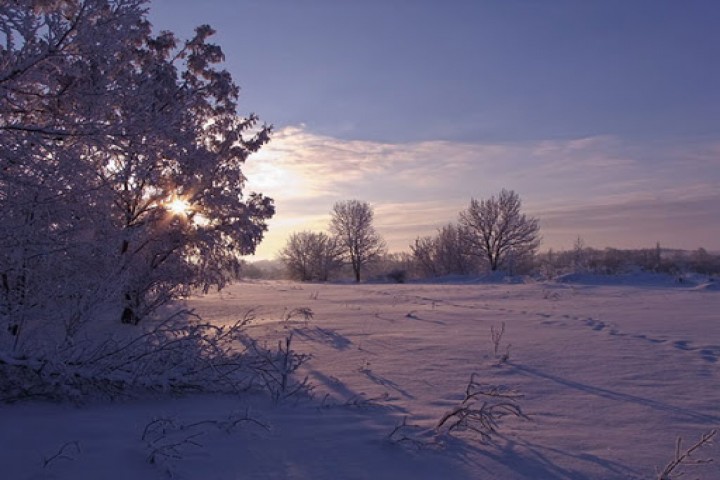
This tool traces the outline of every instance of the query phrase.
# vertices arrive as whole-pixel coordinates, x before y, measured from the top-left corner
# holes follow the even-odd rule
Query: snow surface
[[[230,324],[254,307],[257,319],[249,328],[250,334],[271,343],[293,331],[293,349],[314,355],[302,368],[315,386],[312,399],[295,398],[276,405],[263,396],[192,395],[181,398],[154,398],[79,406],[45,403],[0,405],[0,479],[159,479],[169,477],[187,479],[439,479],[651,479],[672,457],[678,435],[689,445],[720,422],[720,295],[712,284],[647,281],[595,282],[590,278],[568,278],[553,283],[482,283],[326,285],[265,282],[236,284],[217,294],[195,297],[187,303],[208,321]],[[511,387],[525,396],[518,401],[530,419],[504,418],[498,436],[489,444],[470,434],[438,437],[433,445],[420,448],[408,442],[394,443],[387,437],[402,420],[428,432],[446,411],[461,401],[471,373],[475,372],[479,381]],[[718,463],[692,468],[692,478],[720,479],[720,448],[716,444],[700,452],[698,458],[715,457]],[[511,343],[509,360],[503,364],[494,358],[489,329],[506,325],[500,349]],[[151,446],[142,434],[153,419],[166,419],[174,425]],[[309,306],[315,317],[307,323],[298,318],[283,321],[290,309]],[[152,452],[164,448],[178,457],[158,455],[154,464],[147,461]],[[242,421],[231,427],[228,422],[248,415],[269,427]]]

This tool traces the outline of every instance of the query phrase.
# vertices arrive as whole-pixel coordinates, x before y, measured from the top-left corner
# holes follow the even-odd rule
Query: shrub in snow
[[[253,318],[252,312],[231,325],[219,326],[205,322],[190,311],[182,311],[155,325],[145,327],[143,331],[122,337],[116,335],[98,339],[67,340],[55,346],[47,345],[37,349],[0,353],[0,401],[9,402],[32,398],[84,400],[100,397],[115,398],[134,395],[144,392],[217,392],[238,393],[253,389],[265,389],[276,401],[309,389],[307,379],[297,382],[292,378],[296,369],[310,358],[291,349],[291,336],[279,344],[276,351],[260,345],[245,333],[244,328]]]
[[[479,434],[483,441],[490,441],[498,431],[500,420],[507,416],[511,416],[528,419],[517,402],[523,395],[501,386],[487,385],[477,382],[473,373],[466,388],[464,399],[461,403],[444,414],[434,428],[440,433],[452,433],[456,431],[471,431]]]
[[[296,395],[309,393],[312,389],[307,376],[299,381],[294,379],[295,372],[312,357],[308,354],[298,353],[292,349],[293,334],[291,333],[282,340],[278,341],[276,350],[269,349],[265,346],[259,346],[254,340],[251,344],[252,359],[251,368],[256,375],[254,380],[261,388],[269,393],[275,403]]]
[[[394,443],[407,444],[417,448],[436,447],[442,445],[442,436],[467,431],[478,434],[482,442],[490,442],[500,429],[500,421],[507,416],[528,419],[517,401],[523,396],[515,391],[502,386],[483,384],[475,380],[477,373],[473,373],[466,387],[464,398],[459,404],[445,413],[436,424],[433,429],[425,429],[420,426],[407,423],[407,416],[388,434],[388,439]]]
[[[405,283],[407,276],[407,272],[404,270],[396,269],[387,273],[386,276],[389,280],[395,283]]]

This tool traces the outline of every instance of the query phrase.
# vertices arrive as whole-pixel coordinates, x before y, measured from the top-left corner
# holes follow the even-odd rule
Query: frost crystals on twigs
[[[71,399],[82,401],[95,396],[117,398],[145,391],[160,391],[178,393],[197,391],[239,393],[250,388],[255,373],[249,368],[245,344],[249,342],[243,328],[253,320],[253,313],[249,312],[234,324],[218,326],[205,322],[191,311],[183,310],[133,336],[78,340],[63,343],[54,348],[40,349],[29,354],[11,356],[0,352],[0,402],[11,402],[35,397],[53,399]]]
[[[292,349],[293,332],[279,342],[276,350],[260,345],[245,333],[244,328],[255,319],[255,313],[251,310],[233,324],[218,326],[204,321],[192,311],[182,310],[153,326],[147,326],[143,332],[123,338],[111,337],[103,339],[66,342],[51,350],[39,350],[32,355],[10,355],[0,350],[0,402],[11,402],[35,397],[53,399],[71,399],[82,401],[95,396],[117,398],[147,391],[157,391],[177,393],[194,392],[241,393],[258,386],[277,401],[311,389],[307,378],[297,382],[293,375],[299,367],[310,359],[310,355],[298,353]],[[300,314],[307,322],[313,314],[309,309],[301,308],[286,313],[285,322]]]
[[[504,387],[492,385],[483,385],[475,380],[476,373],[473,373],[467,386],[464,400],[457,406],[443,415],[435,428],[439,433],[448,433],[467,430],[478,433],[483,441],[488,442],[498,433],[499,420],[508,415],[521,418],[528,419],[517,402],[523,395]]]
[[[297,353],[292,349],[293,332],[283,340],[278,341],[277,351],[258,346],[256,342],[250,343],[254,357],[251,368],[258,376],[262,388],[268,392],[275,402],[288,398],[300,393],[308,393],[313,389],[306,376],[301,382],[294,379],[294,373],[312,357],[308,354]]]

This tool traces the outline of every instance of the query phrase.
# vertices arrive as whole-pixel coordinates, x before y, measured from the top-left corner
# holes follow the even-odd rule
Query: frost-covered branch
[[[245,328],[255,317],[251,310],[231,325],[215,325],[204,321],[192,311],[182,310],[169,316],[166,320],[126,336],[111,336],[98,339],[67,339],[56,345],[47,342],[44,347],[12,352],[0,350],[0,402],[12,402],[30,398],[67,399],[78,401],[99,396],[109,398],[138,395],[143,392],[212,392],[241,393],[252,389],[266,392],[276,401],[310,392],[312,387],[307,378],[295,379],[297,370],[310,359],[310,355],[297,352],[292,348],[292,333],[277,344],[277,349],[268,348],[247,335]]]
[[[464,398],[461,403],[444,414],[434,428],[440,433],[451,433],[457,431],[469,430],[479,434],[482,440],[487,442],[491,440],[493,435],[497,434],[499,426],[499,420],[507,416],[512,416],[525,419],[529,419],[522,410],[518,402],[522,395],[514,391],[501,386],[487,385],[477,382],[473,373],[467,385]]]
[[[209,42],[214,30],[200,25],[191,39],[181,43],[170,31],[154,35],[147,19],[147,0],[19,0],[0,3],[0,92],[0,209],[4,216],[0,229],[0,314],[1,330],[12,329],[17,345],[24,341],[26,324],[50,321],[77,324],[64,318],[79,297],[84,304],[122,305],[116,319],[133,325],[149,318],[161,307],[195,289],[221,288],[238,275],[243,255],[252,254],[263,237],[275,209],[271,198],[245,192],[244,161],[268,141],[271,127],[260,124],[256,115],[238,116],[239,89],[228,72],[219,65],[224,58],[221,48]],[[188,205],[186,211],[175,211],[170,207],[175,200]],[[110,277],[118,288],[113,289],[104,284]],[[101,291],[92,292],[92,285],[102,285]]]
[[[300,380],[294,378],[295,372],[304,364],[311,359],[311,355],[296,352],[292,348],[293,333],[291,331],[284,340],[279,340],[275,351],[259,345],[254,341],[249,345],[254,357],[251,368],[258,374],[258,380],[262,388],[268,392],[275,402],[292,397],[301,393],[309,393],[313,388],[307,376]]]
[[[713,458],[697,459],[693,457],[694,453],[703,448],[712,445],[713,440],[717,433],[717,429],[713,429],[703,434],[697,442],[686,449],[682,449],[682,437],[678,437],[676,444],[675,455],[673,459],[668,463],[662,471],[658,473],[657,480],[670,480],[683,476],[682,467],[693,466],[702,466],[713,462]]]

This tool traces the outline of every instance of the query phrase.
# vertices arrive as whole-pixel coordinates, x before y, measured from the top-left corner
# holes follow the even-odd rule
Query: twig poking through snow
[[[422,433],[425,433],[420,426],[407,423],[408,416],[404,416],[401,423],[395,426],[388,436],[387,438],[393,443],[410,445],[418,449],[433,447],[439,446],[432,440],[422,440]]]
[[[357,407],[361,409],[368,407],[377,407],[390,400],[390,396],[388,392],[384,392],[384,393],[376,397],[372,397],[368,398],[363,394],[359,394],[352,397],[347,400],[344,404],[346,406]]]
[[[699,449],[712,445],[712,442],[717,433],[716,429],[709,430],[709,432],[702,434],[700,439],[690,447],[685,450],[682,449],[682,437],[677,438],[675,456],[665,467],[663,471],[658,473],[658,480],[671,480],[674,478],[678,478],[683,475],[683,472],[679,471],[682,466],[698,466],[708,464],[713,462],[713,458],[705,459],[696,459],[692,458],[692,454]]]
[[[497,329],[493,326],[491,326],[490,334],[493,345],[493,357],[498,361],[498,365],[504,363],[508,361],[510,357],[510,352],[511,344],[507,344],[505,347],[505,353],[500,356],[500,351],[502,339],[505,332],[505,322],[502,322],[500,329]]]
[[[199,447],[203,446],[197,439],[207,433],[210,427],[229,433],[238,425],[242,423],[248,423],[270,431],[268,425],[250,416],[249,408],[241,415],[233,414],[222,420],[209,419],[187,424],[176,423],[173,419],[164,417],[154,419],[147,423],[140,438],[146,445],[148,452],[147,461],[151,464],[164,464],[168,474],[172,476],[170,461],[182,459],[187,449],[191,447]]]
[[[313,387],[310,383],[307,376],[302,380],[294,380],[294,374],[302,365],[311,359],[311,355],[298,353],[292,349],[293,332],[291,332],[284,340],[278,341],[277,351],[259,346],[254,340],[250,345],[251,351],[254,358],[251,363],[251,369],[256,374],[263,389],[269,393],[275,402],[288,398],[301,393],[310,393]]]
[[[467,386],[464,400],[456,407],[445,413],[434,429],[439,432],[451,433],[456,430],[469,430],[478,433],[483,441],[489,442],[498,431],[499,420],[506,416],[513,416],[528,419],[517,402],[522,395],[512,390],[499,386],[481,384],[474,379],[477,374],[473,373]]]
[[[284,315],[284,319],[285,327],[287,328],[294,323],[298,323],[298,321],[292,321],[296,317],[301,317],[300,322],[307,326],[310,320],[312,320],[314,316],[312,309],[305,307],[297,307],[299,308],[294,308],[288,311],[286,310]]]
[[[47,468],[53,461],[62,459],[67,460],[74,460],[75,458],[68,453],[70,450],[74,450],[74,453],[77,454],[81,453],[80,445],[78,441],[71,441],[67,442],[60,447],[57,453],[49,457],[43,457],[43,468]]]

